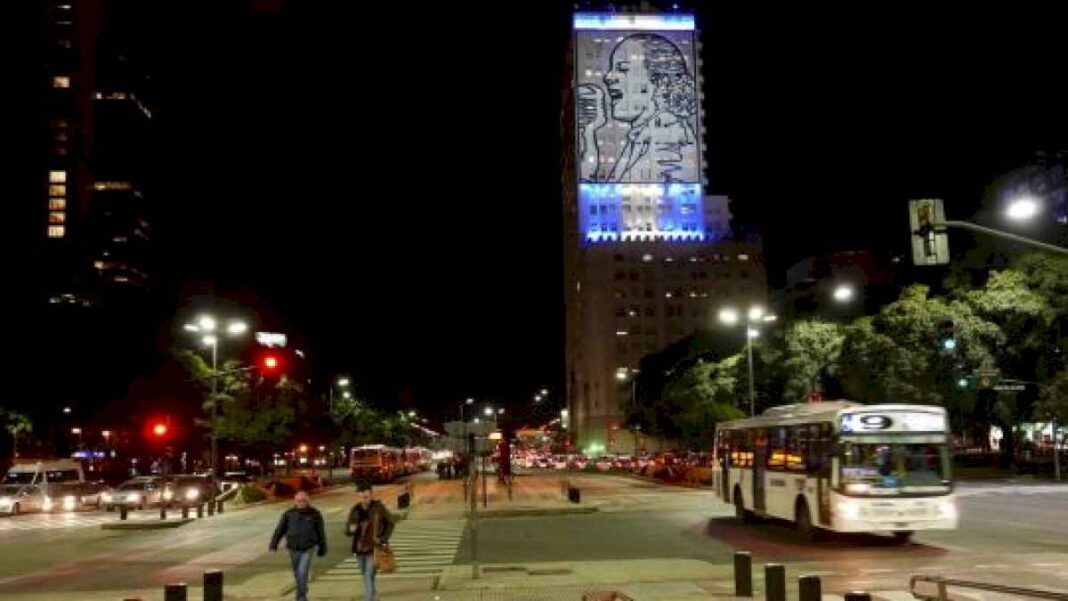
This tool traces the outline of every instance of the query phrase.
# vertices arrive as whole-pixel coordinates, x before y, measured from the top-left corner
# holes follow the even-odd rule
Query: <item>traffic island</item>
[[[581,506],[537,507],[521,507],[494,509],[490,508],[484,509],[480,507],[476,512],[479,519],[552,516],[595,513],[599,511],[599,506]],[[470,512],[465,512],[466,517]]]
[[[106,530],[150,530],[171,529],[183,526],[196,520],[192,518],[177,518],[179,519],[157,520],[136,520],[118,521],[101,524],[101,529]]]

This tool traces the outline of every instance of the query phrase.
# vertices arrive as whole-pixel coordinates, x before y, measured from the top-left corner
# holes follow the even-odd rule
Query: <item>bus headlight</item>
[[[168,501],[172,500],[174,495],[173,491],[169,489],[165,489],[162,496],[164,500]]]
[[[64,497],[62,503],[62,507],[64,511],[73,511],[76,507],[76,497],[68,495]]]
[[[104,492],[101,496],[102,500],[104,503],[108,503],[112,502],[113,498],[112,494],[109,492]]]
[[[940,516],[942,517],[954,519],[957,517],[957,512],[954,501],[946,500],[937,502],[937,508]]]
[[[857,501],[845,499],[838,502],[837,507],[838,512],[846,519],[858,519],[860,512],[860,505]]]
[[[866,494],[870,492],[871,488],[870,484],[864,483],[850,483],[846,485],[845,490],[847,493],[858,494]]]

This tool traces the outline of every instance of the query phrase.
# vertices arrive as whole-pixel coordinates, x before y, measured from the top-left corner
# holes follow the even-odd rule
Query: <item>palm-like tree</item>
[[[19,434],[28,433],[32,431],[32,422],[28,416],[24,414],[12,411],[8,411],[4,416],[5,428],[12,436],[12,445],[13,457],[18,458],[18,452],[17,445]]]

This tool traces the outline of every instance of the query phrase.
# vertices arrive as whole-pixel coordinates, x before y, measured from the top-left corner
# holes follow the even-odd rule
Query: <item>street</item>
[[[479,561],[493,565],[662,559],[692,559],[727,567],[736,549],[753,552],[755,572],[763,562],[784,562],[790,578],[803,573],[821,574],[825,591],[906,589],[910,575],[924,573],[1019,585],[1068,590],[1068,486],[1018,484],[961,484],[958,491],[962,520],[958,531],[917,533],[912,544],[897,547],[887,538],[863,535],[833,535],[814,543],[802,543],[786,523],[739,524],[733,517],[733,509],[719,502],[710,491],[664,485],[629,477],[605,475],[570,475],[570,482],[583,491],[583,505],[598,510],[588,514],[560,514],[568,506],[560,500],[560,474],[546,473],[518,477],[513,502],[545,514],[478,520]],[[134,592],[146,599],[162,599],[162,585],[173,582],[198,583],[204,570],[223,569],[229,598],[283,598],[290,579],[287,554],[267,552],[267,540],[284,505],[277,502],[225,513],[170,530],[124,531],[101,530],[100,523],[118,520],[117,514],[29,515],[0,519],[0,599],[119,599]],[[459,481],[438,481],[425,474],[412,479],[415,501],[408,519],[400,521],[392,541],[398,557],[398,572],[380,576],[383,594],[432,590],[445,567],[469,563],[471,538],[461,511],[462,493]],[[349,552],[342,525],[353,498],[352,488],[340,487],[312,497],[327,521],[330,553],[313,561],[312,593],[340,599],[358,595],[360,576]],[[509,503],[494,482],[488,489],[489,512]],[[376,494],[393,508],[401,484],[376,487]],[[726,592],[729,581],[699,583],[710,592]]]

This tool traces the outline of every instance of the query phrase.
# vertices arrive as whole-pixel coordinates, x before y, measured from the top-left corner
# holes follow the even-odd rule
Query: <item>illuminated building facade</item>
[[[713,324],[718,307],[764,303],[768,291],[760,241],[736,237],[730,229],[729,199],[707,194],[704,174],[700,48],[693,15],[684,14],[576,13],[573,18],[573,40],[569,56],[571,80],[565,86],[563,133],[566,141],[564,163],[566,346],[567,395],[572,443],[579,451],[633,452],[638,438],[628,434],[625,417],[640,359]]]
[[[137,3],[118,0],[47,0],[44,11],[48,40],[47,75],[48,96],[46,134],[49,138],[45,168],[41,174],[41,235],[45,241],[50,278],[45,287],[50,304],[92,306],[129,291],[146,286],[150,228],[143,183],[148,159],[147,145],[152,114],[144,99],[147,77],[137,60],[135,27]]]

